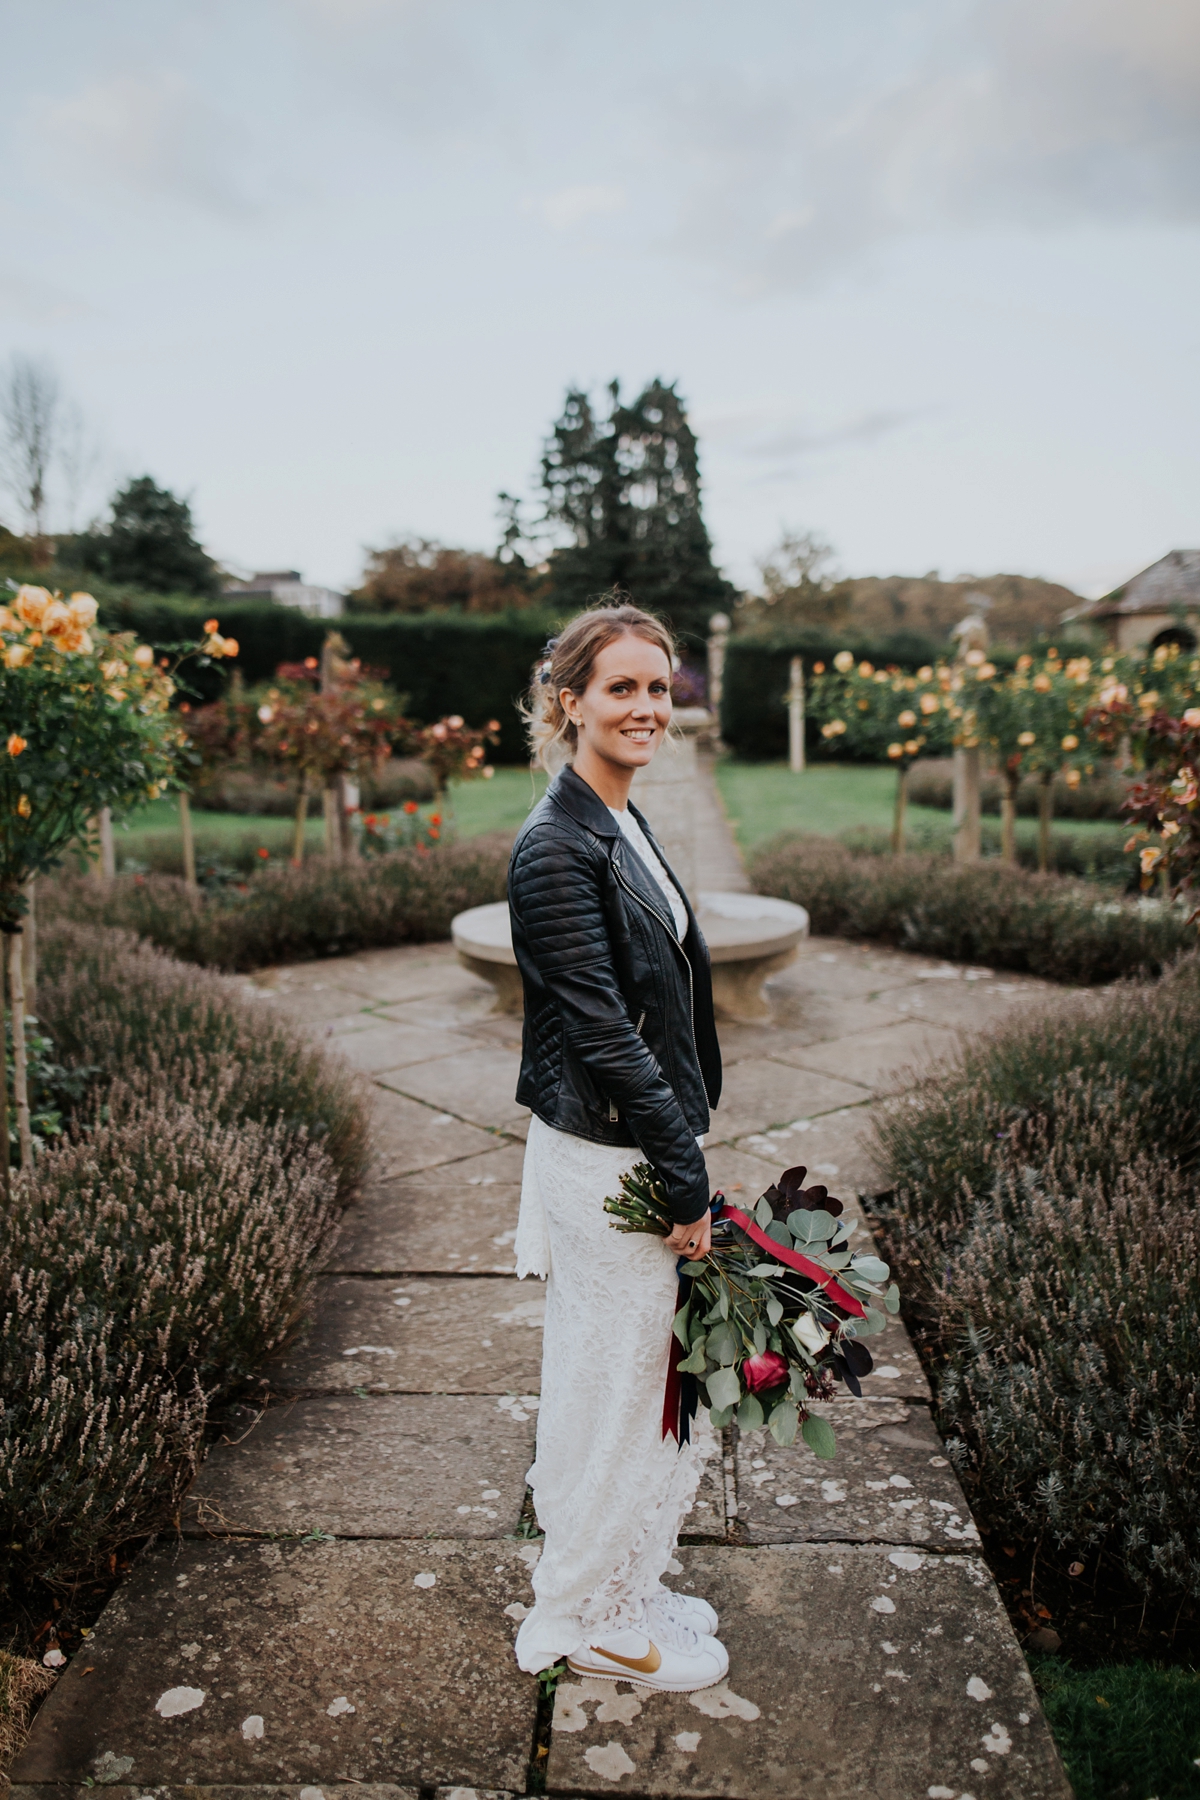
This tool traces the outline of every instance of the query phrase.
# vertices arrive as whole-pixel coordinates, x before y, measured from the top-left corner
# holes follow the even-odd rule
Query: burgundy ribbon
[[[830,1299],[854,1317],[865,1318],[865,1309],[857,1299],[839,1284],[831,1273],[800,1253],[782,1247],[762,1230],[750,1217],[727,1203],[714,1216],[718,1219],[726,1216],[743,1229],[753,1242],[769,1254],[773,1259],[814,1280]],[[665,1390],[662,1423],[662,1440],[670,1436],[680,1441],[680,1420],[683,1380],[678,1367],[678,1347],[672,1331]]]

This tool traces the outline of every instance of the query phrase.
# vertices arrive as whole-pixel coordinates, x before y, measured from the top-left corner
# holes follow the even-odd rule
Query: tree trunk
[[[905,847],[905,829],[909,767],[906,763],[897,769],[897,782],[894,811],[893,827],[891,837],[891,848],[894,855],[902,854]]]
[[[1052,771],[1042,775],[1038,804],[1039,823],[1038,840],[1038,869],[1046,873],[1050,869],[1051,855],[1051,824],[1053,813],[1053,783],[1054,775]]]
[[[27,1171],[32,1165],[32,1139],[28,1090],[27,1055],[25,1033],[26,1012],[22,960],[22,933],[20,929],[7,934],[14,1073],[14,1099],[22,1168]]]
[[[295,825],[292,860],[294,866],[301,867],[303,862],[310,787],[309,775],[306,769],[302,774],[295,818]]]
[[[324,839],[326,857],[333,862],[341,862],[341,839],[337,815],[338,805],[338,790],[336,778],[332,782],[327,781],[323,789]]]
[[[336,780],[336,794],[340,860],[349,861],[355,858],[357,850],[351,825],[351,803],[350,784],[345,774],[339,774]]]
[[[24,918],[23,947],[23,970],[26,1006],[29,1015],[37,1016],[37,987],[38,973],[36,911],[36,877],[30,877],[25,886],[27,908]]]
[[[1015,831],[1017,810],[1017,791],[1020,779],[1019,774],[1005,770],[1005,789],[1001,798],[1002,840],[1002,861],[1015,865],[1017,861],[1016,835]]]
[[[195,847],[189,796],[185,790],[179,790],[179,809],[184,874],[185,884],[194,890],[197,886]]]

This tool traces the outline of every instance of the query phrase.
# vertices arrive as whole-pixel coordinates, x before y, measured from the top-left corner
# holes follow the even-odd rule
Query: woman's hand
[[[697,1260],[708,1254],[711,1248],[711,1213],[707,1212],[700,1219],[688,1224],[676,1225],[664,1241],[668,1249],[690,1260]]]

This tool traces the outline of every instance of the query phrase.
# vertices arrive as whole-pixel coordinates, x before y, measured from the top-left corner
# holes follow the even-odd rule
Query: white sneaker
[[[607,1634],[573,1652],[568,1658],[568,1667],[575,1673],[601,1679],[624,1681],[659,1691],[690,1692],[711,1686],[723,1680],[728,1671],[728,1654],[718,1640],[663,1620],[655,1626],[653,1639],[646,1631],[629,1628]]]
[[[704,1599],[661,1587],[645,1601],[646,1616],[652,1627],[662,1617],[674,1624],[684,1626],[701,1635],[715,1635],[718,1629],[718,1615],[713,1607]]]

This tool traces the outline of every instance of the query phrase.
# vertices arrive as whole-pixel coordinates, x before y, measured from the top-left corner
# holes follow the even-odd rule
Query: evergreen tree
[[[85,566],[113,581],[154,591],[214,595],[218,590],[217,567],[194,537],[190,505],[156,484],[148,475],[132,480],[112,498],[110,526],[79,540]]]
[[[585,391],[571,390],[546,445],[541,469],[546,521],[569,530],[575,542],[554,552],[550,560],[553,600],[565,607],[582,606],[616,584],[627,590],[635,602],[665,615],[677,630],[696,640],[704,637],[711,614],[731,607],[737,593],[713,565],[711,545],[702,517],[696,440],[674,386],[655,379],[630,406],[622,404],[617,381],[609,384],[609,418],[599,420]]]

